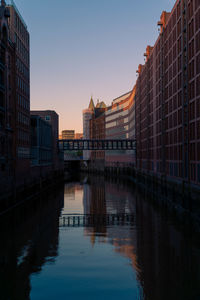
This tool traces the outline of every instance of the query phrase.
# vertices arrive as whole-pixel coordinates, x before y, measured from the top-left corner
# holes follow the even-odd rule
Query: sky
[[[30,34],[31,106],[31,110],[54,110],[59,114],[60,122],[60,131],[66,129],[73,129],[77,132],[82,132],[82,110],[88,107],[92,95],[95,102],[99,99],[110,105],[113,99],[131,90],[136,82],[136,71],[139,64],[144,62],[144,54],[147,45],[154,45],[158,35],[157,23],[163,10],[170,11],[176,0],[55,0],[15,0],[15,4],[26,22]]]

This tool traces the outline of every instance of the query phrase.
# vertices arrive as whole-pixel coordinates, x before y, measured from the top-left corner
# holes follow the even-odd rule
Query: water
[[[132,187],[125,186],[98,178],[93,177],[77,183],[68,183],[53,192],[45,193],[39,198],[31,201],[5,218],[1,222],[0,273],[0,300],[21,300],[88,299],[163,300],[167,299],[186,300],[200,299],[200,243],[194,236],[189,224],[180,224],[169,215],[165,209],[158,208],[155,203],[150,201],[148,195],[142,195]],[[103,214],[120,214],[129,213],[134,214],[134,223],[129,225],[117,225],[95,224],[89,227],[59,227],[59,217],[66,213]]]

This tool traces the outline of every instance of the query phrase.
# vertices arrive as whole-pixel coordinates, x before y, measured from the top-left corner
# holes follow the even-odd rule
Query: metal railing
[[[136,140],[127,140],[129,139],[121,140],[93,140],[95,139],[88,140],[90,139],[84,140],[78,140],[72,139],[70,140],[59,140],[59,148],[64,151],[65,150],[71,151],[76,150],[106,150],[104,151],[111,150],[136,150]]]
[[[63,214],[59,219],[59,227],[87,227],[103,225],[104,226],[133,226],[134,224],[134,214]]]

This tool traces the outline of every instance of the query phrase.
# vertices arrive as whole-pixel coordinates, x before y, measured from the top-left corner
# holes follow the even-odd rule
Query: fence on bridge
[[[89,150],[135,150],[136,148],[136,140],[127,140],[129,139],[121,140],[77,140],[74,139],[70,140],[59,140],[59,148],[64,151],[65,150],[72,151],[76,150],[78,151]]]
[[[134,224],[134,215],[132,214],[81,214],[64,214],[60,217],[59,222],[59,227],[89,227],[101,225],[108,226],[119,226],[117,225],[126,226],[133,226]]]

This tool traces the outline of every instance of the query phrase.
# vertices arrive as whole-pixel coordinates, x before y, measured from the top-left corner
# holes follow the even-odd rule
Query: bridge
[[[134,224],[134,215],[132,214],[63,214],[59,219],[59,227],[89,227],[102,225],[107,226],[133,226]]]
[[[136,150],[136,140],[124,139],[126,140],[97,140],[81,139],[83,140],[77,139],[70,139],[66,140],[59,140],[59,148],[64,151],[65,150],[71,151],[78,150],[76,151],[91,150],[105,150],[107,151],[112,150]]]

